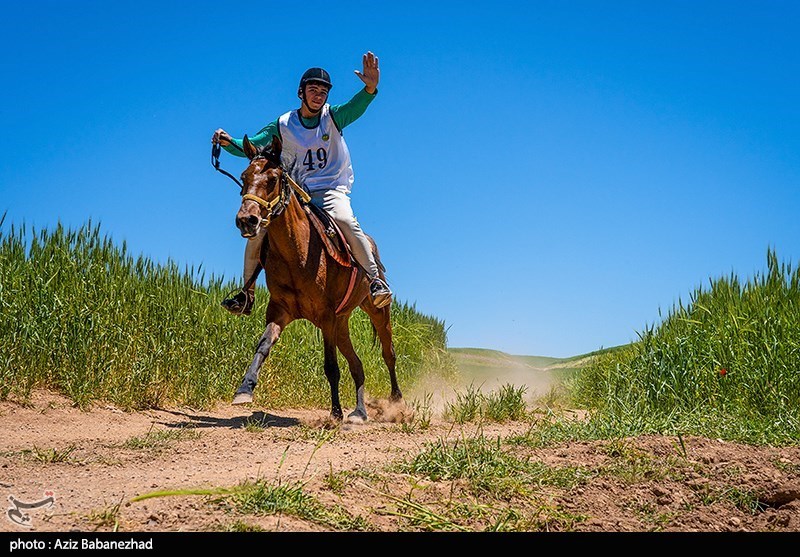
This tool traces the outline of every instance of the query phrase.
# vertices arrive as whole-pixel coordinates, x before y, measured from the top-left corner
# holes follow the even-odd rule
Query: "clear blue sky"
[[[254,133],[283,112],[297,107],[296,88],[301,73],[310,66],[324,66],[333,76],[332,104],[346,101],[363,85],[353,73],[368,49],[380,58],[379,95],[362,118],[345,130],[356,174],[352,203],[363,228],[378,241],[395,297],[445,321],[451,347],[484,347],[519,354],[565,357],[625,343],[709,279],[734,272],[745,278],[765,269],[767,248],[774,248],[781,260],[796,264],[800,255],[800,3],[793,1],[707,1],[353,2],[62,1],[4,2],[0,21],[3,49],[0,59],[0,213],[7,212],[6,222],[39,228],[100,223],[103,232],[156,261],[173,260],[231,278],[240,277],[244,242],[234,225],[239,189],[210,165],[210,136],[218,126],[237,136]],[[238,176],[245,160],[223,154],[222,167]]]

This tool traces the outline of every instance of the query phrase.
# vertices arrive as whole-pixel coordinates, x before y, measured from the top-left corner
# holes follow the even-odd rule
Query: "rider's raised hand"
[[[220,128],[213,133],[212,139],[212,144],[218,143],[223,146],[228,146],[231,142],[232,138],[224,129]]]
[[[362,56],[363,71],[354,70],[354,72],[365,84],[367,92],[371,94],[375,94],[380,77],[380,72],[378,64],[378,58],[370,50]]]

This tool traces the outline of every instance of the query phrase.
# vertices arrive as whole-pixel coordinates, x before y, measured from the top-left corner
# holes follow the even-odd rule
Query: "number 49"
[[[308,149],[304,157],[303,164],[309,172],[313,171],[315,167],[320,169],[325,168],[327,161],[327,151],[323,148],[318,148],[316,151],[316,161],[311,149]]]

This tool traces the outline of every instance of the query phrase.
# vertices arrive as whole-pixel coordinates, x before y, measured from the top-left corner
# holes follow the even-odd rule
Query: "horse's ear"
[[[258,150],[255,145],[251,143],[246,133],[243,138],[243,146],[244,154],[251,160],[258,155]]]
[[[280,159],[282,148],[282,140],[276,135],[272,135],[272,142],[270,150],[280,161]]]

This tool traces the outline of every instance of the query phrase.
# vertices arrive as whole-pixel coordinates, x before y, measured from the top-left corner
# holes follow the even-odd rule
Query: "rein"
[[[240,191],[244,191],[244,187],[242,183],[235,177],[226,171],[220,168],[219,156],[221,153],[221,145],[217,142],[213,142],[212,147],[211,162],[213,167],[218,171],[233,180],[240,187]],[[233,146],[239,151],[244,152],[238,146],[233,143],[229,144]]]
[[[240,187],[240,191],[244,192],[244,185],[235,177],[220,167],[219,155],[221,154],[221,148],[220,143],[216,142],[212,144],[211,162],[213,167],[218,171],[231,179]],[[289,184],[299,196],[303,203],[309,203],[311,199],[309,194],[301,187],[282,169],[282,175],[284,180],[288,180]],[[264,204],[260,198],[256,198],[256,196],[252,196],[251,199],[271,210],[271,208]],[[229,144],[242,153],[245,152],[234,143]]]

